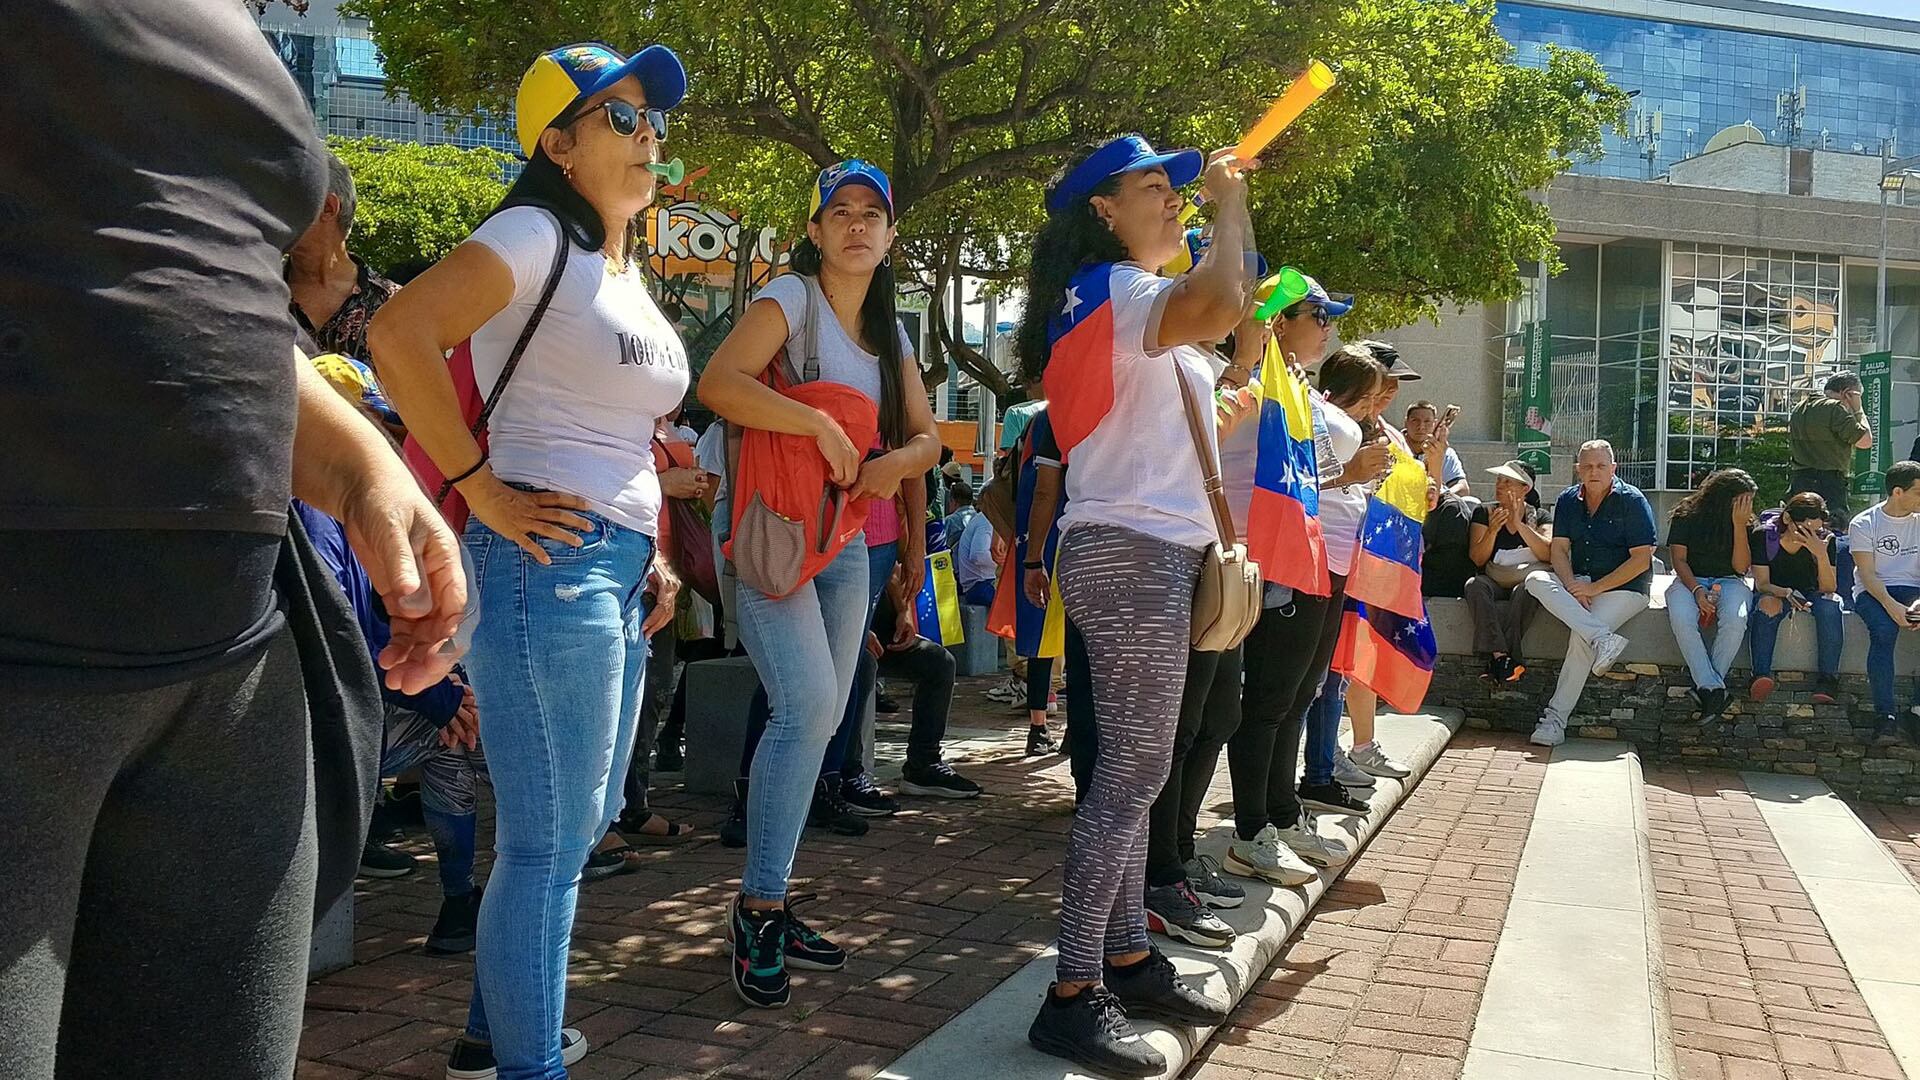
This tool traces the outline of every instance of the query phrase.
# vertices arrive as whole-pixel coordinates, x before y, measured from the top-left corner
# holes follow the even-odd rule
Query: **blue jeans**
[[[1876,599],[1864,593],[1855,598],[1856,610],[1869,631],[1868,672],[1875,713],[1882,716],[1894,713],[1895,650],[1901,633],[1911,632],[1895,621]],[[1893,599],[1903,604],[1911,604],[1920,597],[1920,589],[1912,586],[1887,586],[1886,590]],[[1916,687],[1916,704],[1920,704],[1920,687]]]
[[[749,898],[773,901],[784,899],[794,857],[824,755],[842,717],[866,630],[870,576],[868,550],[858,537],[810,581],[784,599],[771,598],[742,582],[737,590],[740,634],[769,697],[771,718],[751,764],[748,809],[748,858],[741,891]]]
[[[1674,637],[1688,665],[1694,686],[1703,689],[1725,689],[1725,678],[1744,640],[1753,596],[1751,587],[1743,577],[1699,577],[1696,582],[1709,590],[1719,589],[1715,618],[1715,639],[1709,652],[1699,621],[1700,608],[1696,595],[1676,578],[1666,591],[1667,612]]]
[[[1333,781],[1340,721],[1343,713],[1347,681],[1344,675],[1329,671],[1320,695],[1308,714],[1303,773],[1303,784],[1327,784]]]
[[[417,711],[385,702],[385,738],[379,773],[387,778],[417,767],[420,771],[422,808],[425,824],[433,840],[444,895],[453,898],[472,893],[476,843],[476,815],[478,780],[488,775],[483,751],[446,747],[440,740],[441,728]]]
[[[1811,612],[1816,631],[1818,671],[1823,676],[1837,675],[1843,647],[1843,611],[1838,598],[1831,595],[1810,596]],[[1752,669],[1755,676],[1771,676],[1777,635],[1782,624],[1797,614],[1783,601],[1781,613],[1770,616],[1756,603],[1749,620],[1749,641]]]
[[[866,701],[873,694],[877,680],[877,664],[866,658],[857,665],[841,722],[829,743],[819,772],[823,776],[838,774],[844,777],[859,776],[864,770],[864,753],[856,750],[853,761],[848,761],[850,747],[857,747]],[[889,542],[868,548],[868,600],[863,630],[871,626],[879,597],[886,586],[898,561],[898,542]]]
[[[473,519],[462,538],[473,564],[483,613],[466,663],[476,697],[496,800],[496,858],[479,918],[475,989],[466,1032],[475,1041],[492,1041],[501,1080],[565,1080],[560,1049],[568,951],[581,870],[589,854],[618,815],[637,724],[647,653],[643,594],[654,551],[653,539],[582,510],[592,524],[579,548],[536,537],[553,562],[543,567],[517,545]]]

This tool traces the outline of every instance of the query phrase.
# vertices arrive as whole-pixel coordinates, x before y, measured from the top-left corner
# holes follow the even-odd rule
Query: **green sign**
[[[1521,416],[1517,442],[1519,458],[1543,476],[1551,472],[1551,439],[1553,404],[1552,397],[1550,324],[1545,320],[1526,323],[1523,336],[1524,365],[1521,392]]]
[[[1874,443],[1873,448],[1856,451],[1853,469],[1852,491],[1858,494],[1883,495],[1884,475],[1892,463],[1891,398],[1892,352],[1874,352],[1860,355],[1858,373],[1862,382],[1862,409],[1872,428]]]

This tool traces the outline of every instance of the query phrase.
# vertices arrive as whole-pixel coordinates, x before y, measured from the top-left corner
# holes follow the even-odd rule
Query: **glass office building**
[[[1657,178],[1675,161],[1698,154],[1716,131],[1750,121],[1775,143],[1878,154],[1882,139],[1895,138],[1898,154],[1920,153],[1920,52],[1876,46],[1875,24],[1893,22],[1803,10],[1809,19],[1833,18],[1839,27],[1858,26],[1857,41],[1822,40],[1727,26],[1699,25],[1602,10],[1630,6],[1596,0],[1565,6],[1499,2],[1494,23],[1523,61],[1538,60],[1550,43],[1595,54],[1617,86],[1640,93],[1633,103],[1638,134],[1607,136],[1605,158],[1575,171],[1631,179]],[[1799,128],[1793,138],[1782,124],[1779,96],[1805,86],[1804,107],[1786,120]],[[1774,5],[1726,3],[1728,13],[1778,8]],[[1644,130],[1658,112],[1661,130],[1656,140]],[[1687,6],[1698,14],[1717,6],[1709,2]]]

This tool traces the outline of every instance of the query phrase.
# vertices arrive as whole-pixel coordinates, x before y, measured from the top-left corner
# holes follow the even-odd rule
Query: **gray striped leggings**
[[[1202,553],[1121,526],[1083,524],[1072,527],[1061,543],[1058,558],[1061,595],[1069,617],[1085,639],[1092,679],[1098,755],[1089,790],[1072,827],[1064,873],[1058,975],[1061,981],[1098,981],[1104,957],[1148,950],[1143,906],[1149,809],[1166,781],[1185,680],[1193,599]]]

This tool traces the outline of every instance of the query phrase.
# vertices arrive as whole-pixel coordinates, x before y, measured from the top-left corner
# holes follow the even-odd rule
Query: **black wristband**
[[[1044,562],[1033,561],[1023,563],[1023,567],[1026,569],[1044,569]]]
[[[468,469],[456,476],[450,478],[445,482],[450,486],[454,486],[477,473],[489,461],[489,454],[484,450],[479,459]]]

